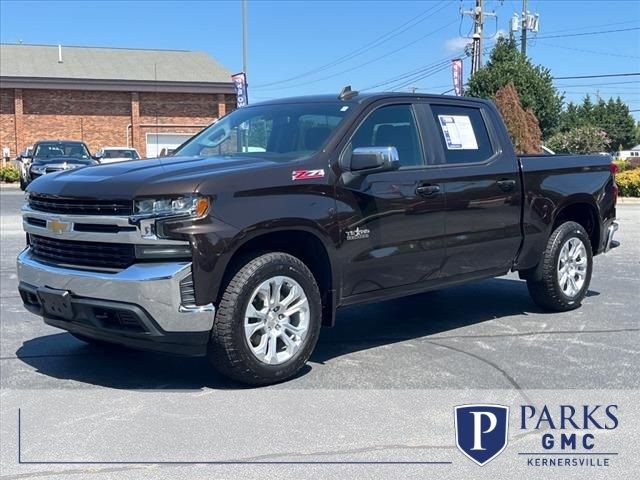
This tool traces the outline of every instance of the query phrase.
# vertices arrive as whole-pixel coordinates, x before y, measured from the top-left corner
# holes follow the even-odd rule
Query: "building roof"
[[[91,47],[61,46],[62,62],[59,62],[59,46],[52,45],[0,44],[0,77],[16,80],[23,79],[122,81],[133,82],[210,83],[231,83],[231,72],[206,53],[180,50],[155,50]]]

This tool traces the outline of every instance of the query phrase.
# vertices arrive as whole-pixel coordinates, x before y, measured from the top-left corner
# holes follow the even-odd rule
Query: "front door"
[[[351,136],[344,151],[348,156],[355,147],[394,146],[399,154],[400,168],[396,170],[370,173],[343,172],[337,186],[337,203],[341,234],[343,239],[340,249],[343,277],[341,297],[360,295],[373,295],[377,292],[435,279],[439,274],[441,264],[444,258],[444,195],[437,185],[429,185],[425,151],[418,121],[416,105],[406,104],[387,104],[373,109]]]

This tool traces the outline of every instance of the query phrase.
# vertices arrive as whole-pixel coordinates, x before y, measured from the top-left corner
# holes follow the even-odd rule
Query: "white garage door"
[[[174,149],[190,138],[192,134],[149,133],[148,133],[146,134],[146,158],[153,158],[159,155],[163,148],[170,149]]]

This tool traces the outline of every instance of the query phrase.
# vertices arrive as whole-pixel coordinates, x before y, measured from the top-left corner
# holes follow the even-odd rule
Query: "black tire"
[[[25,191],[28,185],[22,176],[20,178],[20,189],[23,191]]]
[[[290,378],[300,371],[307,361],[316,345],[320,330],[322,306],[320,293],[314,276],[302,261],[295,257],[281,252],[270,252],[251,259],[237,271],[226,287],[217,309],[208,350],[208,357],[214,368],[222,374],[240,382],[252,385],[266,385],[280,382]],[[296,281],[303,289],[309,304],[309,324],[307,334],[300,347],[291,358],[280,364],[271,365],[263,362],[256,357],[251,350],[244,334],[244,314],[253,293],[258,286],[270,278],[284,274]]]
[[[592,274],[593,266],[592,249],[588,234],[581,225],[575,222],[566,222],[557,227],[551,235],[541,259],[541,263],[538,267],[540,276],[538,280],[531,278],[526,281],[530,295],[537,305],[547,310],[556,311],[568,311],[579,307],[588,290]],[[587,263],[585,279],[583,285],[575,295],[569,296],[564,293],[560,285],[557,272],[560,253],[563,246],[572,238],[578,238],[585,246]]]

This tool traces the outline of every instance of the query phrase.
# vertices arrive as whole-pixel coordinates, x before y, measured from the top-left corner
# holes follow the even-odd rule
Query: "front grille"
[[[107,269],[125,269],[135,262],[135,247],[131,244],[73,241],[63,240],[35,235],[29,235],[30,245],[33,255],[37,258],[50,262],[90,268]]]
[[[187,277],[183,278],[180,282],[179,286],[180,290],[181,304],[186,307],[192,307],[196,305],[194,288],[192,275],[188,275]]]
[[[63,214],[86,215],[119,215],[125,216],[133,214],[133,202],[130,200],[101,200],[77,198],[69,198],[30,194],[29,199],[29,206],[34,210],[53,213]]]
[[[46,220],[37,218],[29,217],[26,220],[28,224],[42,228],[46,228]]]

